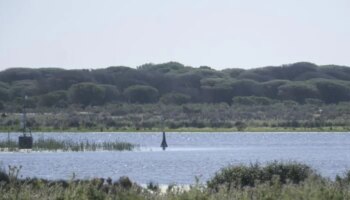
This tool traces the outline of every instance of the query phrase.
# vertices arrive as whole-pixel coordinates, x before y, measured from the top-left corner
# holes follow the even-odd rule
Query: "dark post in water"
[[[32,149],[33,143],[33,139],[30,130],[30,134],[28,137],[27,134],[26,115],[26,102],[27,96],[25,96],[24,99],[23,107],[23,111],[21,121],[21,126],[23,135],[21,136],[19,136],[18,145],[19,143],[19,149]]]
[[[161,144],[162,149],[165,150],[168,146],[166,140],[165,132],[163,130],[163,136]]]

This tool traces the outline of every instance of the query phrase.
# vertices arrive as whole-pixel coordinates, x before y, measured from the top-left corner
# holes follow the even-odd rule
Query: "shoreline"
[[[272,132],[281,133],[301,132],[305,133],[312,132],[330,132],[345,133],[350,132],[350,127],[331,127],[309,128],[296,128],[286,127],[288,128],[282,127],[248,127],[243,131],[239,131],[235,128],[212,128],[206,127],[208,128],[190,128],[168,129],[164,129],[165,132],[186,133],[197,133],[195,132],[208,133],[216,132],[225,133],[250,133],[254,132],[259,133],[274,133]],[[128,129],[90,129],[80,128],[60,129],[56,129],[49,127],[33,129],[32,130],[33,133],[38,132],[52,132],[81,133],[87,132],[102,133],[146,133],[163,132],[159,128],[145,129],[136,129],[132,128]],[[0,129],[0,133],[8,133],[8,132],[12,133],[16,132],[20,133],[21,131],[18,129]]]

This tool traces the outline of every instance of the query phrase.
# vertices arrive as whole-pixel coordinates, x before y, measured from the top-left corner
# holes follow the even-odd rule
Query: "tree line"
[[[122,66],[115,66],[102,69],[95,69],[69,70],[57,68],[41,68],[37,69],[27,68],[11,68],[0,72],[0,109],[10,105],[20,104],[24,95],[28,95],[28,106],[34,107],[56,107],[61,108],[76,104],[84,107],[88,106],[103,105],[110,103],[131,103],[144,104],[161,102],[165,104],[174,104],[179,105],[187,103],[224,103],[231,104],[235,103],[246,104],[270,104],[277,101],[292,101],[301,104],[313,102],[315,104],[332,104],[350,100],[350,68],[345,66],[328,65],[320,66],[306,62],[302,62],[279,66],[273,66],[251,69],[245,69],[233,68],[221,70],[216,70],[206,66],[195,68],[175,62],[169,62],[162,64],[147,64],[134,68]]]

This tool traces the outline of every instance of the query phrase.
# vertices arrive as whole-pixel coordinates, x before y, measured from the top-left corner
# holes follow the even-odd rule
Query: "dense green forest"
[[[176,62],[170,62],[162,64],[147,64],[134,68],[121,66],[98,69],[68,70],[56,68],[42,68],[38,69],[24,68],[12,68],[0,72],[0,108],[10,110],[20,103],[24,95],[28,95],[28,106],[32,108],[45,107],[65,108],[71,105],[79,106],[83,108],[87,106],[104,105],[110,103],[136,103],[140,104],[161,102],[165,104],[206,103],[226,103],[230,105],[234,103],[243,104],[267,105],[287,100],[296,102],[300,104],[310,103],[323,104],[332,104],[350,100],[350,67],[332,65],[320,66],[310,63],[302,62],[280,66],[271,66],[246,70],[235,68],[220,70],[216,70],[206,66],[202,66],[198,68],[189,67]]]
[[[27,68],[12,68],[0,72],[0,112],[3,113],[0,118],[0,125],[3,130],[18,130],[19,124],[19,117],[17,113],[22,111],[23,97],[27,94],[28,124],[33,130],[106,130],[111,131],[126,130],[157,130],[164,125],[166,129],[180,130],[209,129],[261,131],[302,130],[318,131],[327,130],[346,131],[350,129],[350,68],[342,66],[320,66],[310,63],[302,62],[288,65],[250,69],[232,69],[216,70],[206,66],[195,68],[173,62],[162,64],[146,64],[135,69],[127,67],[111,67],[103,69],[87,70],[69,70],[54,68],[31,69]]]

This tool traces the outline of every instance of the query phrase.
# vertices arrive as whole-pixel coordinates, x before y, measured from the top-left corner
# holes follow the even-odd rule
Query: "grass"
[[[313,169],[306,165],[298,163],[291,163],[273,162],[263,166],[258,164],[254,164],[249,166],[231,166],[222,169],[206,184],[199,184],[198,182],[186,189],[182,189],[172,185],[163,193],[159,190],[157,185],[149,184],[148,188],[143,188],[126,177],[122,177],[115,181],[109,178],[105,179],[101,178],[97,178],[89,180],[77,180],[73,178],[70,180],[57,180],[51,181],[43,179],[32,178],[22,179],[18,178],[20,168],[14,167],[9,167],[8,172],[0,168],[0,199],[93,199],[154,200],[189,200],[193,199],[204,200],[224,200],[229,199],[246,200],[250,199],[275,200],[307,199],[314,200],[331,200],[350,199],[350,171],[341,176],[337,176],[336,180],[331,180],[317,175]],[[217,185],[217,190],[214,190],[210,184],[217,181],[219,175],[224,182]],[[229,182],[236,182],[236,185],[227,186]]]
[[[137,147],[136,145],[130,143],[117,141],[111,142],[96,143],[92,142],[81,142],[65,141],[57,140],[50,138],[46,139],[42,138],[38,138],[40,139],[34,141],[32,150],[35,151],[59,151],[57,150],[64,151],[96,151],[100,150],[109,151],[123,151],[125,150],[130,151]],[[18,142],[11,140],[0,141],[0,151],[18,151]]]

